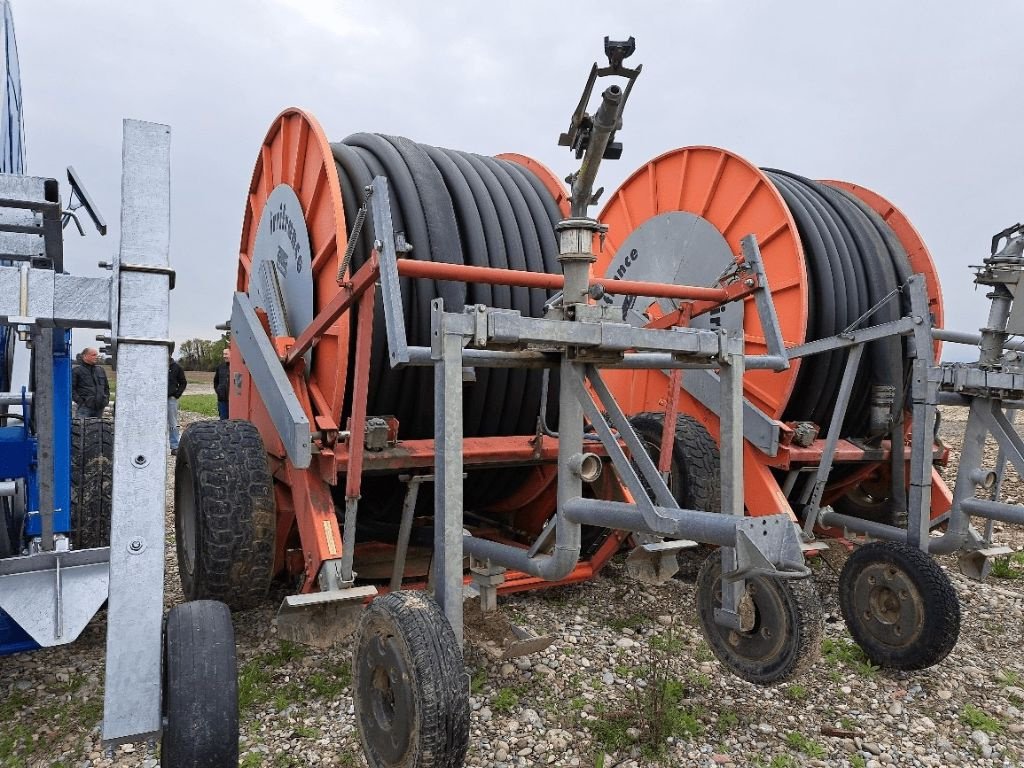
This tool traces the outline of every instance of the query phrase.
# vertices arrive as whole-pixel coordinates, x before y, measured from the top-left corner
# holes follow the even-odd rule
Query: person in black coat
[[[230,365],[229,367],[230,351],[226,348],[223,352],[223,362],[217,367],[213,382],[213,386],[216,393],[219,417],[222,421],[228,419],[228,402],[230,383]]]
[[[109,385],[105,371],[98,363],[98,350],[94,348],[86,348],[81,352],[79,362],[72,368],[72,400],[77,406],[77,416],[84,418],[100,418],[110,399]]]
[[[188,385],[183,368],[171,357],[169,358],[167,411],[168,415],[169,442],[172,455],[176,455],[180,437],[178,423],[178,401]]]

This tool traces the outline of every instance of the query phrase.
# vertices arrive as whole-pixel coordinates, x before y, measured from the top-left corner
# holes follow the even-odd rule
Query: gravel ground
[[[846,552],[837,545],[815,563],[816,582],[827,616],[823,654],[810,671],[788,685],[765,690],[726,674],[702,639],[694,619],[692,581],[682,578],[656,588],[628,581],[618,561],[593,583],[506,598],[501,604],[515,620],[558,639],[546,652],[508,662],[493,661],[469,645],[466,669],[471,678],[472,714],[469,766],[716,766],[1011,766],[1024,762],[1024,660],[1019,652],[1024,606],[1024,581],[1002,578],[981,585],[961,577],[952,559],[941,560],[960,594],[964,616],[961,640],[948,659],[933,669],[911,674],[882,672],[867,664],[849,638],[838,612],[835,578]],[[274,601],[264,607],[236,615],[242,710],[242,766],[365,765],[357,743],[350,690],[349,642],[323,653],[278,642],[273,630]],[[105,625],[102,614],[73,646],[0,660],[0,766],[157,766],[155,753],[144,745],[125,746],[108,756],[98,746]],[[941,435],[955,447],[962,435],[964,412],[947,409]],[[167,567],[167,605],[181,600],[170,530]],[[672,704],[659,715],[651,711],[649,691],[658,680],[664,681]],[[1024,549],[1024,532],[998,529],[997,540]],[[1004,486],[1011,502],[1023,497],[1024,487],[1012,471]]]

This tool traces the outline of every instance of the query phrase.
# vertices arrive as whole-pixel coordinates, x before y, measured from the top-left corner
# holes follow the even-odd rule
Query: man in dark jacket
[[[75,365],[72,371],[72,398],[77,407],[77,416],[85,418],[90,417],[101,418],[104,410],[109,401],[110,390],[105,371],[98,363],[98,350],[94,348],[87,348],[82,351],[79,364]]]
[[[176,455],[179,442],[178,413],[178,401],[188,385],[183,368],[170,356],[169,361],[168,384],[168,420],[169,442],[172,455]]]
[[[213,382],[213,386],[216,393],[219,417],[222,421],[228,419],[228,402],[230,383],[230,365],[229,367],[230,351],[226,348],[223,352],[223,362],[217,367]]]

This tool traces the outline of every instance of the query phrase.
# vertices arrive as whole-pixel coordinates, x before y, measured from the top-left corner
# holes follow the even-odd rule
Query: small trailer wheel
[[[368,764],[373,768],[462,767],[468,746],[469,728],[469,692],[460,643],[447,619],[433,599],[424,593],[398,590],[372,601],[361,618],[354,650],[354,707],[361,741]]]
[[[181,437],[175,468],[175,526],[179,572],[186,600],[211,599],[225,602],[233,611],[249,608],[259,603],[266,595],[273,575],[276,516],[273,484],[262,439],[256,427],[245,420],[201,421],[188,426]]]
[[[161,741],[161,768],[237,768],[239,748],[238,695],[235,645],[230,613],[226,605],[215,601],[195,601],[172,607],[166,619],[164,646],[164,710],[165,724]]]
[[[752,683],[763,685],[779,683],[795,676],[810,666],[818,656],[823,625],[821,605],[810,579],[782,579],[755,577],[746,579],[746,591],[739,609],[754,611],[754,623],[751,631],[737,631],[716,623],[714,610],[721,607],[721,554],[715,551],[703,564],[697,578],[697,610],[703,633],[713,653],[733,674]]]
[[[885,668],[904,670],[917,670],[932,666],[943,660],[957,643],[960,629],[960,603],[950,579],[929,555],[903,542],[879,542],[866,544],[850,555],[841,571],[839,581],[839,600],[843,616],[851,635],[873,663]]]

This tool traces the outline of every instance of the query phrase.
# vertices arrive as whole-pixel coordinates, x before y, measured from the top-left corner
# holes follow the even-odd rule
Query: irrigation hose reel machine
[[[626,98],[639,71],[622,66],[631,45],[608,43],[609,67],[595,67],[563,141],[582,159],[568,199],[549,170],[522,156],[485,157],[362,133],[331,145],[313,118],[288,109],[273,124],[257,161],[247,205],[233,312],[231,421],[192,426],[183,436],[175,475],[178,544],[185,595],[215,597],[240,608],[261,598],[274,576],[290,578],[298,590],[280,606],[278,632],[307,641],[330,642],[355,628],[354,693],[359,729],[371,765],[395,765],[418,748],[460,762],[468,740],[468,698],[461,653],[465,596],[474,593],[488,623],[495,622],[496,594],[589,578],[633,531],[640,542],[630,557],[632,572],[654,582],[670,578],[676,551],[700,542],[718,545],[699,578],[698,615],[711,646],[731,671],[758,684],[787,679],[813,660],[822,619],[790,514],[745,517],[742,424],[743,341],[735,331],[687,327],[635,328],[606,296],[689,301],[698,315],[747,296],[759,310],[773,351],[758,362],[765,367],[788,367],[767,291],[756,238],[746,239],[730,271],[711,287],[590,277],[604,225],[587,216],[599,162],[618,153],[614,140]],[[605,380],[607,370],[719,370],[721,513],[680,506]],[[592,117],[585,110],[599,78],[627,77],[627,87],[608,86]],[[524,628],[512,628],[528,650],[544,646]],[[232,527],[219,548],[208,538],[216,524]],[[405,706],[408,723],[383,715]],[[432,503],[418,488],[433,483]],[[425,584],[434,598],[407,587]]]

